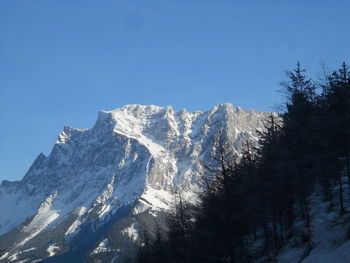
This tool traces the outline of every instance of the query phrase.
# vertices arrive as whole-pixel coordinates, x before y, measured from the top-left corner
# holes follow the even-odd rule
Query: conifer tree
[[[329,174],[334,176],[339,185],[339,204],[341,213],[345,212],[343,197],[344,185],[342,175],[344,169],[348,179],[348,183],[350,183],[350,72],[348,67],[344,62],[341,67],[327,76],[327,82],[323,87],[323,102],[324,127],[327,140],[327,144],[325,148],[328,152]]]

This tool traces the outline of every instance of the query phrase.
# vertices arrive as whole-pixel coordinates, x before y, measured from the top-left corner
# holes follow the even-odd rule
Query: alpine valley
[[[135,253],[135,245],[140,239],[144,227],[151,231],[158,227],[162,228],[165,212],[171,207],[173,190],[180,188],[185,198],[194,200],[203,187],[202,177],[207,173],[204,165],[213,162],[216,148],[216,140],[221,137],[231,144],[239,156],[247,140],[256,143],[258,139],[257,131],[264,129],[264,122],[269,114],[235,107],[230,104],[220,104],[205,112],[174,111],[172,107],[129,105],[110,111],[100,111],[95,125],[90,129],[78,129],[65,126],[49,155],[40,154],[20,182],[2,181],[0,189],[0,262],[124,262]]]

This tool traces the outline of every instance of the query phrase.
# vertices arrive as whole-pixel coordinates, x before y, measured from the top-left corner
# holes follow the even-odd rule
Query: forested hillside
[[[295,70],[288,73],[288,79],[281,83],[283,98],[283,109],[280,113],[271,115],[267,123],[265,132],[260,132],[259,147],[254,147],[247,142],[243,156],[237,156],[227,143],[224,132],[216,138],[217,154],[215,158],[217,165],[206,166],[208,175],[215,171],[216,177],[205,177],[206,191],[199,196],[199,203],[185,201],[179,188],[174,190],[174,206],[168,217],[168,233],[151,233],[145,229],[136,262],[140,263],[155,262],[189,262],[193,263],[230,262],[234,263],[253,262],[281,262],[279,256],[286,246],[302,248],[302,254],[298,256],[298,261],[305,259],[316,248],[319,237],[315,234],[318,224],[314,211],[317,205],[325,204],[326,213],[333,214],[335,222],[341,226],[349,223],[350,173],[350,70],[344,62],[340,68],[322,76],[322,80],[312,81],[298,63]],[[347,229],[344,227],[345,242]]]

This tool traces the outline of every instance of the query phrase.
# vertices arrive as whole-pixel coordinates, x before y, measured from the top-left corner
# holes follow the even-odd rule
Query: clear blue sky
[[[108,110],[132,103],[164,105],[173,105],[175,109],[206,110],[218,103],[229,102],[242,107],[268,111],[281,100],[277,92],[279,82],[284,78],[285,71],[291,69],[299,59],[312,75],[321,71],[320,63],[324,61],[330,68],[337,67],[343,61],[350,62],[350,48],[349,19],[350,1],[292,1],[244,0],[240,1],[218,0],[127,0],[123,1],[55,0],[29,1],[1,0],[0,7],[0,179],[16,180],[22,178],[39,152],[49,153],[63,125],[88,128],[94,124],[99,108]]]

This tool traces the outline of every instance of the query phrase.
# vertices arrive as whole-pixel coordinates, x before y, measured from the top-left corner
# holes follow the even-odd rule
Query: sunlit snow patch
[[[128,227],[121,231],[123,235],[124,234],[125,234],[129,237],[134,241],[136,241],[138,237],[138,233],[136,229],[135,230],[135,226],[134,224],[130,224],[132,225]]]
[[[54,256],[57,252],[58,249],[59,251],[59,245],[58,247],[56,243],[51,245],[47,248],[46,252],[47,251],[49,253],[49,257]]]
[[[57,192],[54,194],[49,196],[40,206],[37,213],[31,222],[27,225],[22,228],[22,232],[28,233],[27,238],[26,238],[19,243],[17,247],[23,246],[25,243],[37,235],[60,216],[57,210],[51,210],[52,203],[55,198],[56,198],[57,194]]]
[[[104,252],[106,252],[110,251],[110,248],[108,239],[104,239],[92,252],[92,254],[96,254]]]

